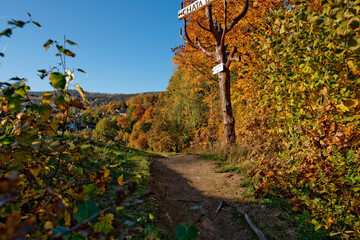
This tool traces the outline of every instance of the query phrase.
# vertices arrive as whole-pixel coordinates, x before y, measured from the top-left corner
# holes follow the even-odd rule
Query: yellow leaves
[[[358,66],[357,68],[352,60],[351,60],[347,62],[347,64],[352,73],[356,75],[360,75],[360,69],[359,71]]]
[[[137,174],[135,180],[134,178],[134,182],[136,182],[138,184],[141,182],[142,178],[143,177],[139,174]]]
[[[332,224],[336,222],[330,217],[327,219],[322,220],[324,221],[326,225],[325,224],[325,229],[329,229]]]
[[[104,178],[108,178],[110,173],[110,170],[107,169],[106,166],[104,166],[100,167],[104,170]]]
[[[37,178],[39,175],[41,171],[41,169],[39,165],[37,165],[30,167],[29,170],[34,177],[35,178]]]
[[[350,110],[355,108],[359,103],[359,100],[355,99],[347,99],[349,100],[345,100],[340,103],[341,104],[339,104],[335,106],[343,112],[346,112],[350,111]]]
[[[55,94],[54,92],[46,92],[43,94],[43,98],[42,100],[43,104],[48,104],[50,103],[52,99]]]
[[[117,179],[117,183],[121,186],[125,185],[124,184],[123,177],[123,175],[119,176]]]
[[[353,108],[357,107],[358,103],[359,105],[359,100],[355,99],[347,99],[349,100],[345,100],[343,101],[345,106],[350,107],[348,108]]]
[[[108,167],[112,168],[116,167],[120,165],[120,163],[116,163],[118,164],[111,165]]]
[[[85,94],[82,88],[77,84],[73,85],[75,86],[79,93],[82,98],[82,99],[86,104],[90,104],[89,103],[85,97]]]
[[[49,221],[46,221],[44,225],[45,230],[52,230],[54,227],[53,223]]]
[[[311,178],[309,177],[313,176],[313,173],[310,172],[305,175],[306,178]]]
[[[114,217],[114,215],[110,213],[108,214],[106,214],[104,218],[102,220],[95,224],[94,229],[97,232],[101,232],[105,234],[106,235],[112,231],[113,227],[112,228],[112,224]]]

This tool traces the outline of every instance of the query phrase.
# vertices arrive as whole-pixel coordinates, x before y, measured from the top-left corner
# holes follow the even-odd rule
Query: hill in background
[[[129,94],[117,94],[101,93],[85,92],[86,99],[89,101],[91,107],[97,107],[106,105],[113,101],[118,102],[122,101],[123,100],[127,101],[136,96],[140,94],[141,93]],[[29,95],[32,101],[37,104],[41,103],[42,99],[42,95],[46,92],[44,91],[30,91]],[[80,97],[79,93],[75,90],[70,90],[70,93],[75,97]],[[148,94],[155,95],[161,92],[147,92],[142,94]]]

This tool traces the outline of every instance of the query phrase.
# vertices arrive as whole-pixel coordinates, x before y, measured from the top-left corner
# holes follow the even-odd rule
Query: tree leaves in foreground
[[[14,83],[0,82],[0,206],[0,239],[99,239],[110,238],[114,236],[124,238],[130,237],[141,238],[150,235],[149,239],[156,239],[151,222],[148,218],[136,223],[133,227],[125,226],[114,220],[114,215],[126,207],[144,203],[145,199],[140,196],[136,199],[131,198],[137,189],[137,184],[130,180],[122,181],[120,186],[112,181],[118,177],[106,166],[102,166],[96,153],[96,145],[88,139],[78,138],[72,141],[67,138],[69,134],[66,130],[72,119],[73,114],[86,108],[87,103],[84,92],[79,85],[74,86],[79,91],[81,98],[76,100],[69,90],[74,78],[74,72],[66,67],[64,58],[68,56],[75,57],[74,53],[64,47],[66,43],[79,47],[75,43],[69,40],[64,40],[64,46],[50,39],[43,47],[48,51],[53,43],[56,43],[57,56],[61,61],[60,65],[49,70],[39,70],[42,78],[49,77],[50,84],[55,91],[43,93],[42,102],[38,104],[33,103],[28,95],[30,87],[26,85],[26,79],[14,78]],[[106,198],[106,206],[102,206],[96,200]],[[94,161],[98,166],[92,169],[87,166]],[[110,183],[118,187],[114,189],[109,188]],[[132,174],[126,173],[128,178]],[[20,25],[14,22],[16,26]]]

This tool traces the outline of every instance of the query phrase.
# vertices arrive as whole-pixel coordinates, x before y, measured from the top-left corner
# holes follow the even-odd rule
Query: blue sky
[[[155,1],[141,0],[106,0],[102,1],[86,0],[64,0],[60,1],[46,0],[0,0],[0,30],[7,28],[6,22],[11,19],[22,20],[28,20],[27,12],[31,13],[33,20],[39,22],[42,26],[42,30],[33,25],[27,25],[22,29],[16,29],[11,38],[1,37],[0,42],[0,51],[4,50],[5,57],[0,59],[0,81],[5,81],[14,76],[27,77],[32,91],[51,90],[48,78],[41,80],[37,75],[37,70],[56,65],[58,59],[54,58],[55,49],[51,49],[47,53],[42,46],[49,38],[62,42],[65,35],[69,39],[79,44],[80,48],[73,47],[69,48],[78,55],[73,59],[68,58],[67,65],[68,69],[77,68],[83,69],[88,73],[88,77],[80,73],[76,73],[74,83],[78,83],[85,91],[111,93],[135,93],[151,91],[165,91],[172,73],[173,69],[171,48],[183,44],[178,32],[183,23],[177,19],[177,13],[180,7],[180,0],[159,0]]]

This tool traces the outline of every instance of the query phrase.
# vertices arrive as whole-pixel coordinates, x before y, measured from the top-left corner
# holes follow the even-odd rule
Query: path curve
[[[210,160],[206,160],[196,155],[187,155],[183,154],[161,158],[156,158],[150,165],[150,169],[152,177],[150,184],[150,190],[154,193],[155,207],[155,213],[158,223],[167,229],[170,234],[169,239],[175,239],[174,230],[181,222],[186,222],[194,226],[200,231],[200,235],[198,239],[209,240],[229,240],[238,239],[247,240],[258,239],[239,211],[230,207],[223,207],[216,217],[215,214],[222,200],[226,202],[242,211],[246,212],[255,223],[264,233],[272,238],[279,239],[295,239],[294,234],[294,229],[287,227],[281,234],[283,238],[275,231],[277,227],[282,228],[286,219],[283,212],[276,209],[253,203],[248,203],[247,199],[244,195],[245,188],[238,187],[242,180],[240,176],[232,173],[215,173],[216,163]],[[190,210],[196,206],[201,206],[202,210]]]

